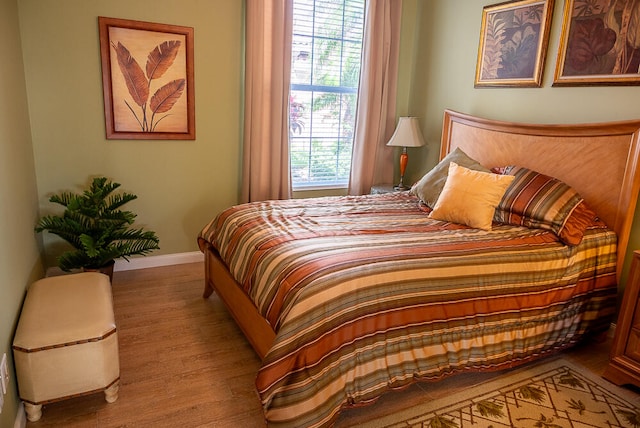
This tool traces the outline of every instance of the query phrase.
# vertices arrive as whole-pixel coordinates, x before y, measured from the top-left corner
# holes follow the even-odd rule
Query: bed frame
[[[511,165],[523,166],[562,180],[578,191],[586,201],[618,235],[617,277],[619,282],[624,261],[640,187],[640,172],[638,166],[640,151],[640,120],[590,124],[557,125],[529,124],[497,121],[446,110],[444,116],[440,158],[458,147],[488,168]],[[213,248],[207,247],[205,251],[205,287],[203,297],[207,298],[215,291],[224,303],[261,359],[265,357],[275,337],[275,333],[267,321],[260,316],[252,302],[247,298]]]

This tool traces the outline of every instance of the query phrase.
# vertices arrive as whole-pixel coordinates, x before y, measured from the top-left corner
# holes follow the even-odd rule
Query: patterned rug
[[[564,359],[560,358],[551,362],[518,370],[492,381],[478,385],[454,396],[432,401],[386,417],[366,426],[370,428],[398,428],[403,427],[446,428],[594,428],[640,427],[640,395],[621,388]]]

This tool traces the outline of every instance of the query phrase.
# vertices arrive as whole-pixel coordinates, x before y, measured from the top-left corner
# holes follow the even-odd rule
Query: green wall
[[[243,0],[135,0],[88,1],[84,0],[18,0],[34,157],[37,174],[38,200],[43,214],[57,210],[47,201],[50,194],[65,190],[78,191],[89,183],[91,176],[104,175],[122,184],[122,189],[138,195],[127,207],[138,214],[137,224],[155,231],[160,238],[160,249],[152,254],[157,255],[197,251],[196,236],[213,214],[238,201],[243,71]],[[105,132],[97,16],[128,19],[193,27],[195,35],[195,90],[196,140],[184,141],[105,140]],[[61,240],[44,235],[48,265],[53,265]]]
[[[443,110],[448,108],[463,112],[500,120],[545,123],[573,123],[633,119],[640,119],[640,87],[617,87],[609,86],[587,87],[551,87],[561,31],[564,2],[556,0],[543,79],[542,88],[474,88],[474,82],[482,12],[483,6],[496,3],[491,1],[440,0],[424,2],[418,1],[418,12],[421,24],[416,35],[416,61],[412,83],[412,95],[409,102],[411,113],[421,117],[427,147],[416,150],[410,162],[414,179],[436,163],[438,155]]]
[[[15,328],[27,285],[42,276],[43,268],[40,258],[38,241],[33,229],[38,213],[35,172],[26,98],[26,91],[18,22],[18,12],[16,0],[0,0],[0,56],[1,60],[0,73],[0,355],[7,353],[9,364],[13,368],[11,348]],[[18,401],[15,375],[12,370],[9,386],[0,418],[0,427],[12,427],[18,407]]]

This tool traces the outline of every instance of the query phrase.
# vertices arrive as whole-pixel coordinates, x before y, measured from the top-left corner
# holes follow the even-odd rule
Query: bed
[[[559,227],[504,207],[504,195],[489,226],[471,227],[430,215],[440,210],[417,191],[375,195],[258,202],[232,207],[216,216],[201,232],[197,241],[205,256],[205,299],[216,291],[263,362],[255,380],[268,426],[332,426],[342,408],[370,404],[387,391],[419,381],[435,381],[457,373],[508,368],[561,351],[591,336],[604,333],[615,315],[618,285],[640,186],[638,167],[640,121],[570,125],[538,125],[495,121],[447,110],[444,114],[440,164],[450,167],[448,181],[465,174],[492,180],[497,176],[516,207],[525,192],[512,190],[516,183],[532,176],[571,191],[572,198],[580,197]],[[448,163],[447,159],[459,151],[495,175]],[[452,194],[446,185],[438,199],[438,204]]]

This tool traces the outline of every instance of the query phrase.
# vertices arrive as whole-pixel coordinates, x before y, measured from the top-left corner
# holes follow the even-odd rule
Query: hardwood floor
[[[118,400],[112,404],[105,403],[103,394],[95,394],[44,405],[42,420],[27,424],[27,428],[46,427],[238,427],[248,428],[265,426],[258,397],[254,389],[254,380],[260,361],[215,294],[206,300],[201,297],[204,282],[203,263],[171,266],[114,273],[113,286],[114,308],[119,337],[121,382]],[[457,376],[437,383],[417,384],[404,390],[386,394],[375,405],[343,411],[336,428],[353,426],[419,403],[455,393],[477,383],[491,379],[499,374],[480,373]],[[567,357],[600,375],[606,363],[610,344],[609,340],[603,343],[587,344],[566,353]]]

